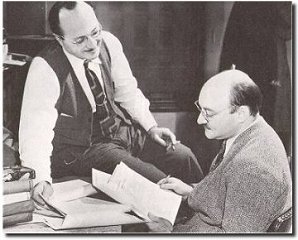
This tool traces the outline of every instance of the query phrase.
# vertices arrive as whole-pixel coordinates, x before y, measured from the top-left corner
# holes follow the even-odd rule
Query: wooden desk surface
[[[121,233],[121,225],[113,226],[100,227],[80,228],[75,229],[59,230],[54,230],[43,223],[35,223],[27,222],[29,223],[18,224],[16,225],[3,228],[3,232],[6,234],[31,234],[35,233],[40,234],[93,234],[98,233],[109,234],[114,234]]]

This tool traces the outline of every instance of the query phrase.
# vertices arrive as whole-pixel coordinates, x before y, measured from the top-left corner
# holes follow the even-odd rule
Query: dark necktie
[[[93,127],[93,142],[97,142],[103,137],[110,137],[115,131],[117,127],[115,121],[113,114],[112,116],[112,111],[104,93],[103,89],[99,81],[99,80],[94,71],[93,71],[88,67],[89,61],[84,61],[85,74],[88,82],[95,100],[96,106],[96,113],[94,114]]]
[[[101,106],[105,101],[105,95],[103,91],[103,89],[100,83],[98,78],[94,72],[88,67],[89,61],[86,61],[84,62],[85,74],[90,87],[95,100],[96,106]]]
[[[218,153],[215,160],[213,162],[210,168],[210,172],[216,169],[218,165],[222,162],[224,156],[226,145],[226,141],[225,139],[222,143]]]

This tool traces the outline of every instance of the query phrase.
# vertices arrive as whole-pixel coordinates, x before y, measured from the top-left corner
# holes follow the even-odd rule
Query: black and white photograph
[[[291,1],[20,1],[1,1],[2,13],[2,84],[3,156],[2,231],[6,237],[20,235],[138,235],[142,236],[239,235],[295,235],[293,208],[294,146],[293,28],[295,4]]]

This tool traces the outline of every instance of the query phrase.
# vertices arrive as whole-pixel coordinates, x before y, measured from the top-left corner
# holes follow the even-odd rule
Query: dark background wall
[[[203,75],[203,47],[204,33],[204,4],[188,2],[184,3],[166,2],[93,2],[96,13],[105,30],[110,31],[118,37],[123,45],[125,53],[142,90],[151,101],[153,107],[156,111],[179,110],[177,111],[188,110],[197,96],[197,89],[201,87]],[[11,50],[34,55],[42,43],[36,38],[44,39],[44,35],[50,35],[50,31],[45,18],[54,2],[6,2],[6,29],[9,35],[27,35],[23,42],[24,47],[20,47],[20,41],[16,42],[11,39]],[[33,42],[35,40],[31,47],[29,41]]]

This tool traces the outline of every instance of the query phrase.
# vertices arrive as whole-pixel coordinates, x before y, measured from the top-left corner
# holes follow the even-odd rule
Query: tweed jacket
[[[175,232],[203,232],[207,233],[228,232],[266,232],[272,221],[287,208],[291,207],[291,174],[285,150],[281,141],[276,133],[266,122],[261,116],[256,122],[237,137],[221,163],[215,170],[211,172],[200,182],[195,186],[188,199],[189,206],[194,210],[194,216],[184,224],[179,224],[173,228]]]

